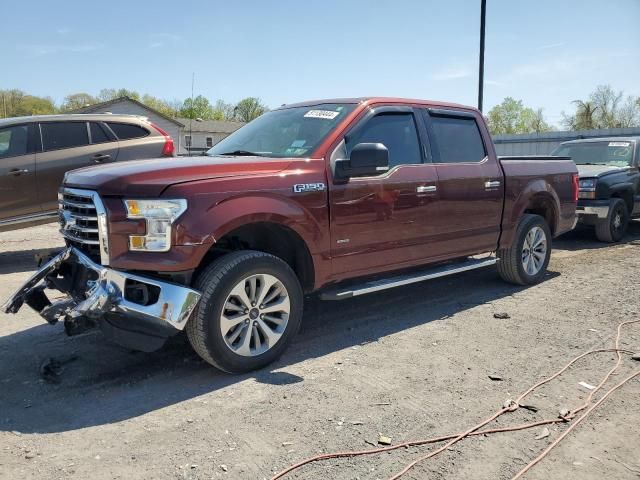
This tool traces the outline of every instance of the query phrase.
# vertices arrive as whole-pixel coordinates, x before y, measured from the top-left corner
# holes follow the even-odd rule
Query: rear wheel
[[[505,281],[520,285],[531,285],[539,282],[545,274],[550,259],[551,247],[551,235],[549,227],[544,218],[538,215],[525,214],[519,223],[514,241],[511,247],[499,250],[497,267],[500,275]]]
[[[611,201],[608,215],[606,219],[598,219],[595,225],[595,231],[597,239],[603,242],[613,243],[621,240],[626,233],[629,220],[629,215],[626,203],[621,198],[616,198]]]
[[[282,353],[298,330],[301,322],[303,297],[301,286],[295,274],[285,262],[277,257],[258,251],[239,251],[224,256],[211,263],[197,278],[193,286],[202,292],[202,297],[186,327],[187,336],[194,349],[205,361],[222,370],[231,373],[241,373],[260,368],[276,360]]]

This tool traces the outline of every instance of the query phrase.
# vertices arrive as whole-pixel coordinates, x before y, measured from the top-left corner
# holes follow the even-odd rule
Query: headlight
[[[597,179],[586,179],[582,180],[583,179],[579,180],[579,189],[582,190],[594,190],[596,186]]]
[[[123,200],[127,211],[127,218],[132,219],[146,219],[146,235],[130,235],[129,240],[129,248],[133,251],[143,251],[164,252],[169,250],[171,246],[171,226],[175,221],[187,208],[187,201],[184,199],[176,199],[168,200],[164,199],[148,200],[143,200],[129,199],[131,200]]]

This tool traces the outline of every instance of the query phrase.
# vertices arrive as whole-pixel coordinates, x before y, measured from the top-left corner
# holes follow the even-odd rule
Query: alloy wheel
[[[235,353],[242,356],[256,356],[264,353],[273,347],[282,336],[286,329],[291,309],[289,295],[284,285],[274,276],[267,274],[257,274],[246,277],[236,284],[229,294],[224,304],[220,317],[220,325],[221,333],[227,347]]]
[[[525,271],[528,275],[533,276],[539,273],[543,266],[547,255],[547,240],[544,230],[538,226],[534,226],[527,234],[523,243],[522,256],[522,264]]]

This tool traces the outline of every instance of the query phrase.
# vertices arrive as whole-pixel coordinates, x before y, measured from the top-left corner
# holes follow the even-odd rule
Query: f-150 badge
[[[294,193],[315,192],[324,191],[326,187],[324,183],[310,183],[306,184],[294,184],[293,189]]]

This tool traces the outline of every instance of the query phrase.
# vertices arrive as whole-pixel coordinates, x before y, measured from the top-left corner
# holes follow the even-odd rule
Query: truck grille
[[[96,262],[104,264],[108,263],[108,255],[106,229],[106,213],[96,192],[76,189],[64,188],[59,195],[59,208],[60,232],[66,240],[68,245],[76,247]]]

